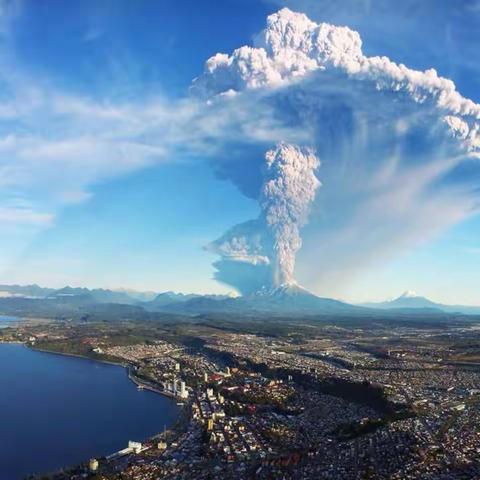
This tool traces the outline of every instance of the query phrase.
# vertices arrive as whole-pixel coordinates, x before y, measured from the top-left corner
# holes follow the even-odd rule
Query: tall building
[[[213,425],[214,425],[212,417],[211,419],[210,417],[207,421],[207,430],[209,431],[213,430]]]
[[[98,469],[99,463],[97,459],[93,458],[89,461],[89,470],[92,472],[96,472]]]
[[[186,385],[184,381],[181,381],[180,384],[180,390],[179,394],[181,398],[186,398],[188,397],[188,393],[186,389]]]

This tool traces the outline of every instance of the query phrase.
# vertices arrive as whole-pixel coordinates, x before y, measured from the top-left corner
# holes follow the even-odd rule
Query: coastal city
[[[480,480],[480,0],[0,0],[0,480]]]
[[[58,322],[31,323],[2,329],[2,341],[21,341],[30,348],[84,356],[123,365],[130,379],[140,389],[147,389],[172,399],[180,407],[177,421],[150,438],[130,439],[120,451],[86,460],[83,464],[40,478],[63,479],[213,479],[227,478],[264,479],[281,478],[306,479],[480,479],[480,385],[479,354],[480,328],[473,322],[439,326],[418,322],[418,327],[400,322],[354,327],[304,321],[300,327],[287,322],[268,329],[268,321],[248,326],[211,321],[150,325],[143,323],[138,327],[142,337],[129,338],[130,325],[122,322],[109,324]]]

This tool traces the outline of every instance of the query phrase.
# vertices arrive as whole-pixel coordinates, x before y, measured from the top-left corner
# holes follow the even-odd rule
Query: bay
[[[90,360],[35,351],[20,344],[0,344],[0,480],[18,480],[32,473],[46,473],[96,457],[107,455],[126,447],[129,440],[141,441],[171,425],[177,417],[178,407],[171,399],[146,390],[140,390],[129,380],[123,367],[101,363]]]

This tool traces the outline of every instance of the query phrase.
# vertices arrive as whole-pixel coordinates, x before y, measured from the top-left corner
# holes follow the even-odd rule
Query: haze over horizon
[[[411,290],[440,303],[477,305],[480,279],[480,72],[473,58],[479,48],[480,5],[477,1],[405,3],[384,9],[378,3],[349,0],[336,9],[334,1],[286,0],[203,2],[202,15],[197,16],[191,0],[155,4],[88,0],[72,7],[56,0],[47,5],[29,0],[0,2],[0,64],[2,91],[0,102],[1,207],[0,284],[33,283],[51,287],[76,286],[207,293],[252,292],[261,287],[296,282],[320,296],[337,298],[354,303],[385,300]],[[69,18],[60,27],[57,18]]]

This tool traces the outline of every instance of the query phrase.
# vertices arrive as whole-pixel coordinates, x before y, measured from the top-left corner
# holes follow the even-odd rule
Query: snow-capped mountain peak
[[[402,298],[417,298],[421,296],[416,293],[416,292],[411,290],[407,290],[399,297]]]

